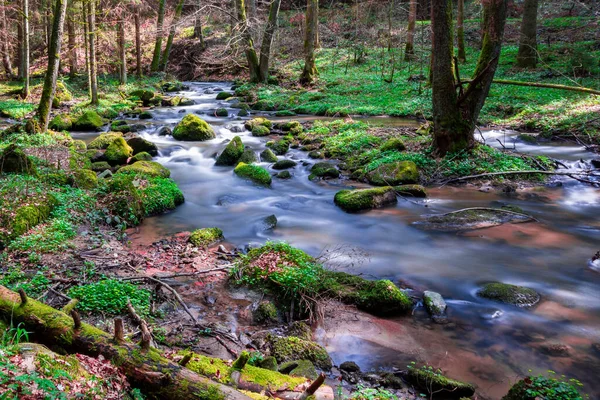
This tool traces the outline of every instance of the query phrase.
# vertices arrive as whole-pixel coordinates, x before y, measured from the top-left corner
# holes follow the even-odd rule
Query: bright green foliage
[[[296,113],[290,110],[280,110],[275,113],[276,116],[280,117],[295,116],[296,114]]]
[[[132,164],[122,167],[118,170],[117,174],[126,173],[132,173],[140,175],[152,176],[156,176],[166,178],[170,178],[170,170],[160,164],[160,163],[152,161],[138,161]]]
[[[126,312],[128,298],[135,310],[143,315],[147,315],[149,311],[150,299],[150,291],[140,288],[133,284],[112,279],[108,279],[94,283],[71,288],[68,293],[70,297],[78,299],[77,309],[90,313],[99,312],[111,315],[117,315]]]
[[[123,134],[119,132],[107,132],[109,133],[104,133],[100,135],[87,145],[88,149],[106,149],[117,139],[123,137]]]
[[[205,121],[193,114],[188,114],[174,127],[172,135],[176,140],[191,141],[204,141],[216,138],[213,128]]]
[[[36,106],[31,103],[22,102],[17,100],[10,99],[0,101],[0,116],[5,117],[18,119],[22,118],[26,115],[35,110]]]
[[[28,296],[33,297],[39,296],[44,292],[45,292],[50,284],[50,280],[46,277],[42,271],[38,271],[32,276],[27,276],[20,268],[17,267],[10,269],[0,277],[0,285],[4,286],[14,291],[17,291],[22,288]]]
[[[126,163],[129,158],[133,155],[133,150],[122,137],[117,137],[108,147],[104,155],[110,165],[118,165]]]
[[[198,229],[191,233],[189,240],[192,244],[198,247],[206,247],[224,239],[222,230],[213,226],[212,228],[206,228]]]
[[[49,123],[49,129],[60,131],[67,131],[71,130],[73,123],[71,117],[67,114],[57,114]]]
[[[356,387],[357,390],[351,394],[350,399],[353,400],[398,400],[398,397],[389,391],[382,388],[373,388],[365,387],[359,384]]]
[[[86,110],[77,118],[73,124],[73,129],[83,131],[95,131],[100,130],[104,123],[102,119],[97,112],[90,110]]]
[[[270,132],[269,128],[266,127],[261,125],[257,125],[253,127],[251,131],[252,132],[252,136],[259,137],[269,136]]]
[[[244,151],[244,146],[239,136],[235,136],[227,145],[221,154],[217,157],[216,164],[221,166],[228,165],[226,166],[236,165],[238,161],[242,155]]]
[[[45,226],[38,226],[33,229],[26,235],[18,237],[10,244],[9,248],[14,251],[34,251],[44,253],[56,252],[64,249],[68,246],[67,241],[75,237],[77,233],[74,226],[69,220],[62,218],[54,218]]]
[[[270,131],[271,128],[272,130],[272,125],[273,125],[271,121],[263,117],[258,117],[251,120],[245,122],[245,128],[251,131],[257,126],[262,126],[266,128]]]
[[[567,379],[563,376],[559,378],[554,371],[548,371],[550,376],[545,376],[541,375],[529,377],[518,382],[511,388],[507,395],[505,395],[501,400],[533,400],[537,399],[552,400],[580,400],[589,399],[589,396],[580,394],[580,391],[583,384],[575,379]]]
[[[271,184],[272,179],[268,171],[264,168],[260,166],[251,164],[247,164],[240,162],[234,170],[235,174],[243,178],[248,179],[258,184],[268,186]]]
[[[387,186],[385,187],[369,189],[349,190],[338,191],[334,197],[334,203],[347,212],[357,212],[359,211],[382,207],[386,205],[395,204],[397,201],[395,192],[392,187]]]

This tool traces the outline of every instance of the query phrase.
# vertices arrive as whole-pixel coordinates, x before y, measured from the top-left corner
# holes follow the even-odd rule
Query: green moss
[[[263,150],[260,154],[261,161],[266,162],[273,163],[278,161],[278,159],[271,149],[267,148],[268,149]]]
[[[251,131],[252,132],[252,136],[259,137],[269,136],[270,132],[269,128],[266,127],[261,125],[256,125],[258,126],[254,126]]]
[[[104,133],[100,135],[87,145],[88,149],[107,149],[116,139],[124,137],[122,133],[112,132],[107,132],[109,133]]]
[[[143,151],[136,154],[130,159],[130,163],[134,163],[140,161],[151,161],[152,159],[152,155],[146,152]]]
[[[36,173],[36,168],[30,157],[25,154],[23,150],[14,144],[9,144],[0,154],[0,173],[17,173],[35,175]]]
[[[87,152],[83,154],[72,150],[70,152],[69,165],[70,170],[82,169],[91,169],[91,162],[87,155]]]
[[[280,170],[287,169],[295,167],[297,163],[293,161],[288,159],[278,161],[274,164],[273,164],[272,168],[276,170]]]
[[[281,117],[291,116],[295,116],[297,114],[293,111],[289,110],[280,110],[275,113],[276,116]]]
[[[213,226],[212,228],[206,228],[198,229],[192,232],[188,240],[194,245],[198,247],[207,247],[215,243],[224,239],[222,230]]]
[[[153,118],[153,114],[149,111],[142,111],[138,116],[138,118],[142,120],[147,119],[151,119]]]
[[[110,170],[111,168],[110,164],[104,161],[99,161],[101,162],[96,162],[92,163],[91,167],[92,171],[98,172],[102,172],[106,170]]]
[[[409,197],[422,198],[426,198],[427,194],[426,190],[423,186],[419,185],[400,185],[393,188],[400,196]]]
[[[390,138],[380,146],[379,150],[382,152],[389,151],[403,151],[407,148],[406,147],[403,141],[399,138]]]
[[[296,360],[294,361],[290,361],[283,363],[279,366],[279,372],[294,376],[303,377],[314,380],[318,377],[318,374],[313,363],[308,360]]]
[[[274,371],[278,370],[277,360],[272,356],[268,356],[259,361],[259,362],[258,368],[259,367],[263,369]]]
[[[270,186],[272,179],[268,171],[264,168],[257,165],[241,163],[239,163],[234,170],[235,174],[243,178],[248,179],[258,184],[263,185]]]
[[[223,92],[219,92],[216,97],[216,100],[225,100],[233,96],[232,95],[230,92],[221,91]]]
[[[125,164],[129,158],[133,155],[133,150],[122,137],[118,137],[108,147],[104,155],[110,165],[116,165]]]
[[[73,129],[81,131],[95,131],[100,130],[104,123],[101,117],[96,112],[91,110],[87,110],[77,118],[73,124]]]
[[[314,180],[320,178],[326,179],[329,178],[339,178],[340,173],[334,165],[324,162],[320,162],[315,164],[311,168],[311,173],[309,176],[309,180]]]
[[[73,125],[73,122],[71,118],[68,114],[57,114],[49,123],[49,129],[57,131],[70,131]]]
[[[292,178],[292,174],[287,170],[283,170],[285,171],[281,171],[275,175],[278,179],[290,179]]]
[[[213,139],[216,137],[212,127],[205,121],[193,114],[188,114],[177,124],[172,133],[173,137],[178,140],[189,141],[203,141]]]
[[[274,141],[270,141],[266,144],[275,154],[279,155],[283,155],[287,153],[288,152],[290,143],[289,142],[286,138],[285,138]]]
[[[53,195],[48,194],[48,195],[38,198],[35,204],[22,206],[16,209],[15,215],[8,228],[10,229],[9,238],[14,238],[23,234],[33,227],[43,222],[49,218],[51,212],[59,203]]]
[[[387,205],[394,204],[397,202],[396,194],[393,188],[388,186],[379,188],[352,190],[344,190],[337,192],[334,198],[334,203],[347,212],[356,212],[375,208],[379,208]]]
[[[303,132],[304,129],[302,125],[299,121],[290,121],[278,125],[284,132],[288,132],[294,136],[295,136]]]
[[[540,295],[535,290],[525,287],[496,282],[485,284],[477,293],[478,295],[485,298],[522,307],[529,307],[538,303],[540,299]]]
[[[434,393],[439,396],[451,394],[453,398],[467,397],[469,398],[475,394],[475,388],[470,384],[448,378],[441,374],[440,371],[426,366],[427,367],[415,368],[409,368],[407,374],[407,380],[421,390],[428,394],[432,394]]]
[[[501,400],[534,400],[538,399],[551,400],[580,400],[587,399],[590,397],[584,396],[580,393],[582,384],[577,379],[571,379],[567,380],[565,376],[558,377],[554,372],[550,371],[548,377],[541,375],[528,377],[519,381],[513,385],[509,391]]]
[[[277,308],[272,302],[268,301],[264,301],[259,304],[257,308],[253,313],[253,318],[255,322],[259,324],[270,323],[274,323],[278,321]]]
[[[248,148],[243,151],[242,155],[239,160],[240,163],[250,164],[258,161],[257,157],[255,153],[252,149]]]
[[[117,172],[117,174],[126,173],[132,173],[141,175],[152,176],[156,176],[166,178],[170,178],[170,171],[159,163],[152,161],[138,161],[133,164],[121,167]]]
[[[411,161],[400,161],[392,163],[384,164],[367,173],[367,180],[372,184],[378,186],[392,186],[404,184],[412,184],[417,183],[419,179],[419,175],[417,167],[415,163]]]
[[[262,126],[268,129],[269,130],[271,130],[273,125],[271,121],[263,117],[259,117],[246,121],[244,125],[248,130],[252,131],[254,127],[258,126]]]
[[[134,137],[128,138],[127,143],[133,150],[134,155],[141,152],[145,152],[155,156],[158,154],[158,147],[154,143],[143,138],[138,136]]]
[[[58,81],[56,84],[56,88],[55,95],[52,102],[52,107],[57,108],[64,104],[63,103],[71,101],[73,99],[72,95],[66,87],[63,82]]]
[[[87,147],[86,143],[82,140],[73,140],[69,145],[70,149],[77,152],[84,153],[87,151]]]
[[[267,340],[272,355],[276,358],[279,363],[300,359],[309,360],[316,366],[323,369],[328,370],[332,368],[332,362],[326,350],[321,346],[316,343],[291,336],[289,337],[280,337],[269,334]]]
[[[144,106],[149,106],[154,98],[155,97],[155,93],[151,90],[147,89],[138,89],[131,92],[130,91],[130,96],[134,98],[136,98],[140,100]]]
[[[73,172],[74,182],[75,186],[82,189],[92,189],[98,186],[98,180],[95,173],[88,169],[80,169]]]
[[[313,333],[311,327],[306,323],[302,321],[294,321],[289,327],[287,333],[290,336],[294,336],[306,340],[312,340]]]
[[[215,110],[215,115],[218,117],[228,117],[229,114],[226,108],[219,108]]]
[[[222,166],[226,165],[229,166],[236,165],[241,157],[244,151],[244,146],[239,136],[235,136],[227,145],[221,154],[217,157],[216,164]]]

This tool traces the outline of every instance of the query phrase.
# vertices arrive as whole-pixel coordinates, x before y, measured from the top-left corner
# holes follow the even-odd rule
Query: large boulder
[[[231,166],[236,165],[242,156],[244,152],[244,146],[239,136],[235,136],[227,145],[221,154],[217,157],[216,161],[216,165],[223,166]]]
[[[419,175],[417,167],[415,163],[411,161],[398,161],[395,162],[383,164],[371,171],[367,173],[366,177],[369,182],[370,183],[377,186],[394,186],[404,184],[412,184],[417,183],[419,179]]]
[[[158,147],[154,143],[147,140],[141,137],[133,137],[128,139],[127,138],[127,143],[133,150],[134,155],[141,152],[145,152],[153,156],[158,155]]]
[[[489,299],[521,307],[530,307],[536,304],[540,301],[540,295],[534,290],[530,288],[497,282],[492,282],[484,285],[477,293],[478,296]]]
[[[165,178],[170,178],[170,171],[165,167],[158,162],[150,161],[138,161],[130,165],[124,166],[119,169],[117,173],[119,174],[124,173],[131,173],[144,175],[151,176],[159,176]]]
[[[87,169],[80,169],[73,172],[73,181],[75,186],[82,189],[92,189],[98,186],[98,180],[95,172],[91,170]]]
[[[321,178],[324,179],[334,178],[338,178],[340,174],[339,170],[332,164],[324,162],[320,162],[315,164],[311,167],[311,173],[308,179],[313,180]]]
[[[172,134],[175,139],[185,141],[204,141],[216,138],[216,136],[211,126],[205,121],[193,114],[188,114],[177,124],[173,130]]]
[[[11,173],[36,174],[36,168],[33,162],[23,151],[23,150],[14,144],[9,144],[0,154],[0,173]]]
[[[270,175],[268,171],[264,168],[260,166],[256,165],[243,163],[239,163],[234,170],[235,174],[245,179],[251,180],[255,183],[262,185],[269,186],[272,180]]]
[[[426,190],[423,186],[415,184],[409,185],[403,185],[395,186],[394,189],[399,195],[405,197],[426,198],[427,194]]]
[[[261,161],[266,162],[273,163],[278,161],[278,159],[271,149],[267,148],[260,153],[260,157]]]
[[[122,137],[118,137],[108,147],[104,155],[108,163],[114,166],[117,165],[125,164],[129,158],[133,155],[133,150]]]
[[[88,149],[106,149],[117,139],[123,137],[122,133],[114,132],[108,132],[100,135],[87,145]]]
[[[71,117],[67,114],[58,114],[49,122],[49,129],[57,131],[68,131],[72,129],[73,123]]]
[[[379,150],[382,152],[389,151],[396,151],[400,152],[405,150],[406,148],[404,142],[399,138],[390,138],[385,142],[381,145]]]
[[[72,129],[80,131],[96,131],[100,130],[104,123],[101,117],[95,111],[90,110],[86,111],[77,118],[73,124]]]
[[[388,186],[379,188],[367,189],[345,190],[337,192],[334,198],[334,203],[347,212],[356,212],[364,210],[379,208],[397,203],[397,199],[396,194],[393,188]]]
[[[267,337],[267,343],[270,350],[270,354],[276,358],[279,363],[301,359],[310,361],[316,366],[325,370],[330,370],[332,367],[332,361],[325,349],[317,343],[291,336],[289,337],[281,337],[270,334]]]

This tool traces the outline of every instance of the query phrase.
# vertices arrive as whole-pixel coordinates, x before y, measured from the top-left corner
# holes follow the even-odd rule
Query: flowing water
[[[241,126],[236,110],[229,108],[230,118],[212,117],[215,108],[228,106],[227,102],[215,100],[216,92],[230,88],[230,84],[190,83],[190,90],[181,93],[197,102],[190,107],[158,108],[152,111],[154,117],[141,135],[159,145],[160,155],[154,159],[167,167],[185,195],[186,202],[174,211],[145,220],[136,236],[137,240],[149,242],[176,232],[214,226],[221,228],[228,242],[236,246],[282,239],[316,256],[328,248],[343,254],[336,259],[350,272],[405,282],[414,289],[439,291],[448,301],[450,324],[433,325],[420,307],[412,317],[371,321],[373,331],[324,335],[322,339],[336,363],[353,359],[365,370],[380,367],[405,367],[411,360],[426,361],[449,372],[452,377],[477,384],[481,393],[492,399],[500,398],[516,380],[530,369],[536,374],[551,369],[582,381],[591,398],[600,398],[600,345],[592,346],[600,341],[600,273],[593,268],[589,258],[600,249],[600,190],[569,179],[538,189],[527,190],[511,196],[483,192],[471,187],[432,188],[426,201],[399,200],[398,206],[357,214],[347,214],[333,204],[334,193],[343,188],[365,186],[352,181],[310,182],[308,178],[311,161],[302,151],[292,149],[285,157],[299,161],[290,180],[274,179],[271,188],[259,187],[234,175],[231,167],[216,167],[214,157],[233,136],[239,135],[247,146],[258,152],[265,148],[266,138],[255,138],[247,131],[232,133],[232,126]],[[537,218],[539,223],[508,225],[458,234],[425,232],[412,226],[425,214],[442,213],[468,207],[493,207],[501,204],[514,204]],[[514,148],[523,152],[548,155],[561,160],[570,167],[581,167],[579,160],[593,157],[582,148],[571,145],[529,145],[517,140],[515,134],[489,130],[483,133],[484,140],[492,146]],[[481,283],[499,281],[531,287],[541,293],[543,301],[536,307],[527,311],[478,298],[476,292]],[[160,127],[175,125],[187,113],[197,113],[215,128],[217,139],[200,143],[180,142],[157,134]],[[551,342],[570,346],[568,357],[550,356],[544,349]],[[369,118],[368,122],[397,126],[415,125],[413,121],[390,118]],[[278,220],[277,229],[263,231],[261,219],[274,214]],[[355,260],[345,249],[359,249],[369,255]],[[385,332],[386,340],[377,340],[374,336]]]

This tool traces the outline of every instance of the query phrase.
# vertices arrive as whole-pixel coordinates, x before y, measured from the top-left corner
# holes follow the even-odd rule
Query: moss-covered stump
[[[153,143],[141,137],[134,137],[127,139],[127,143],[133,150],[134,155],[141,152],[145,152],[153,156],[158,155],[158,147]]]
[[[316,367],[326,370],[330,370],[333,365],[330,357],[325,349],[317,343],[301,339],[293,336],[285,337],[276,336],[272,334],[268,334],[266,339],[271,355],[275,357],[280,364],[288,361],[292,361],[300,359],[311,361]]]
[[[380,146],[379,150],[382,152],[389,151],[396,151],[400,152],[405,150],[407,148],[406,147],[403,141],[399,138],[390,138]]]
[[[92,163],[91,168],[92,171],[97,172],[102,172],[106,170],[110,170],[111,168],[110,164],[104,161],[98,161],[100,162],[96,162]]]
[[[129,158],[133,155],[133,150],[122,137],[118,137],[108,147],[105,152],[104,155],[108,163],[114,166],[118,165],[125,164]]]
[[[74,186],[83,189],[92,189],[98,186],[98,180],[96,175],[93,170],[85,169],[80,169],[73,172],[73,178]]]
[[[130,164],[132,164],[138,161],[150,161],[152,160],[152,156],[149,153],[145,152],[140,152],[136,154],[130,159]]]
[[[216,161],[216,165],[223,166],[231,166],[236,165],[241,158],[244,151],[244,146],[239,136],[235,136],[227,145],[221,154],[217,157]]]
[[[245,128],[249,130],[249,131],[253,131],[254,127],[258,126],[262,126],[266,128],[270,131],[271,130],[273,125],[271,121],[265,118],[261,117],[257,117],[257,118],[252,119],[244,123]]]
[[[89,110],[82,114],[73,122],[72,129],[80,131],[99,131],[104,124],[104,122],[101,117],[95,111]]]
[[[266,146],[270,148],[276,155],[284,155],[288,152],[290,144],[288,140],[285,138],[277,140],[267,142]]]
[[[407,381],[424,392],[433,396],[433,398],[454,399],[459,399],[464,397],[469,398],[473,396],[475,392],[474,386],[470,384],[448,378],[429,367],[424,367],[420,368],[412,368],[407,371],[406,378]]]
[[[276,170],[281,170],[293,168],[297,165],[297,163],[293,161],[288,159],[284,159],[276,162],[273,164],[272,168]]]
[[[392,205],[397,203],[396,191],[390,186],[378,188],[368,189],[344,190],[337,192],[334,198],[334,203],[347,212],[355,212],[384,207],[388,205]]]
[[[277,308],[272,302],[268,301],[264,301],[259,304],[257,308],[253,313],[253,317],[254,321],[258,324],[267,324],[276,323],[278,320]]]
[[[254,126],[251,131],[252,135],[252,136],[259,137],[264,137],[270,135],[270,131],[267,127],[260,125],[256,125],[258,126]]]
[[[260,153],[260,157],[261,161],[265,162],[274,163],[278,161],[278,159],[271,149],[267,148]]]
[[[415,163],[411,161],[400,161],[396,162],[383,164],[366,174],[367,181],[372,184],[378,186],[394,186],[404,184],[413,184],[418,182],[419,178],[419,174]]]
[[[323,179],[334,179],[339,177],[340,173],[334,165],[329,163],[324,162],[320,162],[315,164],[311,168],[309,178],[310,180]]]
[[[223,233],[221,229],[214,227],[209,228],[204,228],[198,229],[194,231],[190,234],[189,241],[195,246],[204,248],[216,243],[224,239]]]
[[[57,131],[68,131],[72,129],[73,123],[71,117],[67,114],[57,114],[49,123],[49,129]]]
[[[232,93],[224,91],[220,92],[219,92],[216,97],[216,100],[225,100],[233,96]]]
[[[36,168],[30,157],[25,154],[23,150],[14,144],[10,144],[0,152],[0,173],[14,173],[34,175],[36,174]]]
[[[315,380],[318,376],[315,366],[311,361],[307,360],[295,360],[282,363],[277,370],[281,373],[293,376],[304,377],[313,380]]]
[[[508,210],[501,209],[481,208],[471,208],[438,215],[433,215],[427,216],[425,220],[413,223],[421,229],[448,232],[467,230],[481,229],[501,225],[507,223],[521,223],[533,221],[531,217]]]
[[[242,155],[239,160],[240,163],[251,164],[258,161],[258,159],[255,152],[251,149],[247,148],[243,151]]]
[[[142,175],[153,176],[157,176],[165,178],[170,178],[170,170],[165,167],[158,162],[150,161],[138,161],[133,164],[121,167],[117,172],[117,174],[128,173],[132,173]]]
[[[88,149],[106,149],[117,139],[123,137],[123,134],[118,132],[106,132],[108,133],[103,133],[93,140],[87,145]]]
[[[426,198],[427,196],[427,191],[423,186],[414,184],[415,185],[403,185],[395,186],[394,189],[398,195],[405,197]]]
[[[211,126],[205,121],[193,114],[188,114],[177,124],[173,130],[172,135],[176,140],[189,141],[204,141],[216,138],[216,136]]]
[[[234,169],[235,174],[242,178],[250,180],[255,183],[266,186],[270,186],[272,179],[268,171],[264,168],[258,165],[248,164],[240,162]]]
[[[534,290],[530,288],[508,284],[497,282],[492,282],[484,285],[477,293],[478,296],[496,301],[521,307],[530,307],[536,304],[540,301],[540,295]]]

